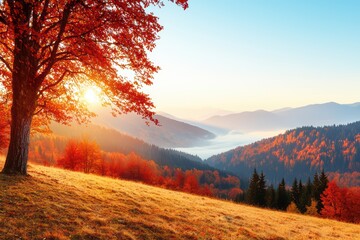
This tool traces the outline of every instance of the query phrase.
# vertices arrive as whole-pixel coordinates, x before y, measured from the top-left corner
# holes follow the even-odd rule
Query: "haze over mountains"
[[[238,146],[242,146],[266,138],[275,136],[286,131],[286,130],[304,126],[319,126],[339,124],[346,124],[360,120],[360,103],[346,104],[330,103],[316,104],[295,108],[284,108],[273,111],[269,111],[261,110],[249,112],[243,112],[211,117],[203,121],[197,121],[179,118],[170,114],[161,112],[155,116],[161,124],[160,127],[153,124],[149,126],[145,125],[145,120],[135,114],[123,115],[115,118],[110,114],[104,111],[98,113],[98,117],[94,118],[94,123],[125,133],[160,147],[173,148],[193,154],[198,155],[204,159],[216,154],[227,151]]]
[[[340,104],[333,102],[309,105],[296,108],[285,108],[273,111],[260,110],[251,112],[244,112],[220,116],[216,116],[206,119],[203,123],[214,126],[231,130],[236,130],[244,132],[263,131],[270,131],[283,130],[305,126],[321,126],[337,124],[344,124],[360,120],[360,103],[346,104]]]
[[[93,122],[116,130],[140,139],[144,141],[158,146],[167,148],[190,147],[207,145],[207,141],[216,137],[215,134],[199,127],[191,125],[187,123],[176,120],[160,115],[156,115],[155,118],[159,120],[160,126],[155,126],[152,122],[148,125],[145,124],[145,120],[135,114],[121,115],[115,118],[110,114],[106,112],[100,112]]]

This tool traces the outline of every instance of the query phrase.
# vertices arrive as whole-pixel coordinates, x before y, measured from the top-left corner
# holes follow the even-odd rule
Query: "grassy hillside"
[[[348,239],[360,239],[360,225],[356,225],[310,217],[255,208],[218,200],[153,187],[138,183],[107,178],[34,165],[29,165],[29,177],[11,177],[0,174],[0,239],[175,239]],[[4,160],[0,160],[1,167]]]

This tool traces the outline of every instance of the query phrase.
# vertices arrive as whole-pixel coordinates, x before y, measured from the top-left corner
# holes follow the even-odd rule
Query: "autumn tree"
[[[158,18],[146,8],[150,6],[163,6],[163,0],[134,0],[130,1],[122,0],[62,0],[58,1],[52,0],[29,1],[23,0],[0,0],[0,88],[8,98],[11,105],[11,124],[10,141],[3,173],[12,174],[27,174],[27,168],[29,137],[33,119],[40,119],[43,125],[52,120],[67,124],[72,119],[82,122],[92,115],[84,103],[80,101],[81,90],[87,85],[95,86],[103,91],[102,103],[112,108],[114,114],[121,113],[135,112],[154,122],[152,109],[153,105],[149,96],[140,91],[142,86],[152,84],[153,74],[157,72],[159,68],[148,59],[148,52],[153,50],[158,33],[163,28],[158,22]],[[169,0],[183,7],[187,8],[187,0]]]
[[[99,145],[94,141],[88,139],[88,138],[84,137],[80,143],[78,144],[79,158],[79,166],[83,171],[85,173],[95,173],[100,172],[101,158],[101,151]]]
[[[360,192],[355,189],[343,188],[338,187],[336,183],[333,181],[328,184],[328,186],[321,196],[322,202],[324,206],[320,214],[324,217],[334,218],[334,219],[356,223],[360,223],[360,205],[359,200],[360,196]]]
[[[57,161],[58,165],[66,169],[73,170],[77,170],[77,166],[79,165],[80,157],[79,145],[77,141],[72,139],[73,140],[69,140],[65,148],[64,152],[64,156]]]

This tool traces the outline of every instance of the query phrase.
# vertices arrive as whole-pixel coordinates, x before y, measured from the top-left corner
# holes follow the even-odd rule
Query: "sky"
[[[328,102],[349,103],[360,102],[360,0],[300,0],[189,0],[189,8],[185,11],[169,1],[164,8],[153,10],[164,27],[155,49],[150,55],[151,60],[161,67],[161,71],[155,75],[154,84],[144,89],[152,98],[156,106],[156,111],[161,111],[181,117],[199,120],[213,114],[223,114],[229,112],[251,111],[260,109],[273,110],[285,107],[297,107],[311,104]]]

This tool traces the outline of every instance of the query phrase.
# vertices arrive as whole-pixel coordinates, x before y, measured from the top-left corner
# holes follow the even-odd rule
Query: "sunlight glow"
[[[83,97],[85,102],[89,105],[96,105],[100,103],[99,91],[98,91],[92,87],[88,87],[85,91]]]

